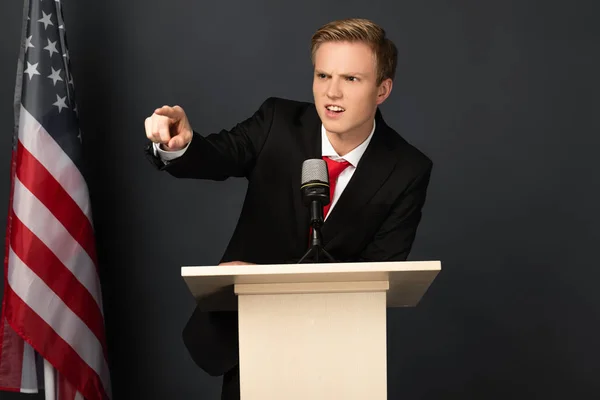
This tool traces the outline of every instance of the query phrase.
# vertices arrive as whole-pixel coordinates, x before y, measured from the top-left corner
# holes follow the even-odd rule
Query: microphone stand
[[[319,201],[312,201],[310,206],[311,208],[311,243],[308,250],[298,262],[298,264],[302,263],[309,259],[312,255],[312,260],[314,263],[327,262],[336,263],[335,259],[323,248],[322,241],[321,227],[324,223],[323,212],[323,207]]]

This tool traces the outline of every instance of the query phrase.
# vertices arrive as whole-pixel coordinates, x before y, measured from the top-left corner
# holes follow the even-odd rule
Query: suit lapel
[[[326,247],[330,246],[337,235],[343,231],[344,227],[369,201],[380,188],[391,173],[397,161],[393,151],[394,147],[391,143],[389,130],[378,111],[377,126],[375,132],[352,177],[323,226],[322,231]]]

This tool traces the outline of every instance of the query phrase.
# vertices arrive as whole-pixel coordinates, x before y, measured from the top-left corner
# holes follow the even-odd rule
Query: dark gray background
[[[400,58],[393,94],[382,108],[386,121],[433,159],[435,166],[425,212],[411,259],[442,259],[443,270],[417,309],[389,310],[389,399],[578,399],[599,397],[600,297],[597,289],[600,200],[598,149],[600,69],[598,8],[593,1],[314,1],[248,1],[196,2],[172,0],[78,2],[64,0],[65,16],[84,139],[102,275],[111,366],[115,399],[217,399],[221,380],[209,377],[194,365],[183,346],[179,333],[195,305],[179,275],[179,266],[216,264],[234,228],[245,190],[245,181],[208,182],[180,181],[155,171],[143,157],[144,119],[160,104],[181,104],[189,114],[194,129],[205,133],[227,128],[250,115],[268,95],[311,100],[310,36],[323,22],[354,15],[371,18],[385,27],[399,48]],[[19,43],[22,1],[4,1],[0,21],[0,211],[7,210],[14,79]],[[30,397],[0,393],[2,399]],[[4,226],[6,211],[0,213],[0,226]]]

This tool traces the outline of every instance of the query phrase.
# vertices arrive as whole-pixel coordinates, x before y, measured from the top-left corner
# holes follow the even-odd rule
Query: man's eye
[[[356,78],[352,76],[351,76],[347,78],[349,81],[356,81]]]

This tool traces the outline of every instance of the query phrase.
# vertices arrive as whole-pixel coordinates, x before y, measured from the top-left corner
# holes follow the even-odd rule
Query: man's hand
[[[219,266],[240,265],[254,265],[256,264],[246,262],[238,261],[230,261],[232,262],[227,262],[219,264]]]
[[[169,151],[175,151],[185,148],[192,138],[193,131],[185,113],[183,109],[179,106],[170,107],[166,105],[155,110],[153,114],[145,120],[145,127],[147,138],[155,143],[160,143],[162,149]]]

